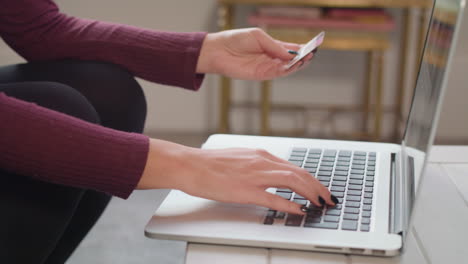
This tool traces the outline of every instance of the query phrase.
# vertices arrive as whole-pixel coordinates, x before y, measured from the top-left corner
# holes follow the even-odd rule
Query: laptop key
[[[340,181],[333,181],[332,184],[332,186],[338,186],[342,187],[346,186],[346,182]]]
[[[359,219],[359,215],[357,214],[349,214],[345,213],[343,216],[343,219],[350,220],[357,220]]]
[[[316,168],[318,167],[318,163],[314,163],[306,162],[304,165],[305,168]]]
[[[275,219],[284,219],[286,215],[286,213],[284,212],[277,212],[275,216]]]
[[[307,157],[307,159],[320,159],[321,155],[319,154],[309,154]]]
[[[346,199],[346,201],[354,201],[359,202],[361,201],[361,197],[359,196],[347,196]]]
[[[359,214],[360,211],[359,208],[346,207],[344,210],[345,213],[350,214]]]
[[[361,220],[361,224],[368,224],[366,225],[370,224],[370,218],[362,218]]]
[[[337,166],[336,168],[335,166],[335,171],[346,171],[346,173],[349,169],[349,167],[341,166]]]
[[[321,163],[321,166],[333,167],[334,166],[334,162],[325,161]]]
[[[368,161],[368,166],[375,166],[375,161]]]
[[[333,167],[322,166],[322,164],[319,169],[321,171],[330,171],[330,173],[333,169]]]
[[[330,215],[326,215],[324,218],[324,222],[333,222],[338,223],[340,219],[340,217],[338,216]]]
[[[333,157],[324,157],[323,156],[322,161],[326,161],[333,162],[335,161],[335,158]]]
[[[354,155],[353,160],[366,160],[366,156],[355,156]]]
[[[363,210],[366,211],[371,211],[372,210],[372,206],[370,205],[363,205]]]
[[[337,152],[336,150],[325,150],[323,155],[325,156],[323,157],[335,157]]]
[[[296,193],[294,195],[294,199],[306,200],[306,198]]]
[[[366,192],[373,192],[373,187],[365,187],[364,190]]]
[[[320,181],[324,181],[329,182],[331,179],[331,177],[323,176],[319,176],[316,178]]]
[[[362,190],[362,186],[360,185],[354,185],[350,184],[348,187],[349,190]]]
[[[374,180],[374,176],[368,176],[367,174],[366,179],[366,181],[370,181],[373,182]]]
[[[375,171],[375,166],[368,166],[367,169],[367,171]]]
[[[300,226],[302,222],[303,216],[301,215],[292,214],[288,214],[288,216],[285,223],[286,226]]]
[[[356,170],[364,170],[365,169],[365,165],[357,165],[353,164],[351,169]]]
[[[370,218],[371,216],[371,212],[369,211],[363,211],[362,213],[362,217],[366,218]]]
[[[279,188],[275,191],[280,192],[292,193],[293,192],[289,189],[283,188]]]
[[[361,180],[351,179],[350,181],[349,179],[349,184],[362,185],[363,183],[363,181]]]
[[[322,170],[318,172],[317,176],[331,176],[332,172],[331,174],[331,171],[322,171]]]
[[[352,164],[355,165],[365,165],[366,162],[362,160],[353,160]]]
[[[272,225],[274,222],[274,218],[272,217],[266,217],[264,220],[264,224],[267,225]]]
[[[358,196],[361,196],[362,194],[362,192],[361,191],[353,190],[348,190],[347,193],[348,197],[350,195]]]
[[[306,223],[305,222],[304,227],[313,228],[333,229],[338,229],[338,223],[329,222],[325,222],[323,223]]]
[[[375,176],[375,172],[371,171],[367,171],[366,174],[366,176]]]
[[[339,192],[333,191],[330,193],[336,197],[343,198],[344,196],[344,192]]]
[[[367,199],[366,197],[363,202],[364,204],[368,204],[366,205],[372,204],[372,199]]]
[[[341,214],[341,210],[334,209],[330,209],[326,211],[325,215],[327,215],[340,216]]]
[[[342,157],[350,157],[352,154],[352,152],[350,151],[343,150],[339,152],[339,156]]]
[[[364,198],[368,198],[372,199],[373,197],[373,193],[365,193],[364,196]]]
[[[368,187],[373,187],[374,185],[374,183],[370,181],[366,181],[365,186]]]
[[[312,174],[315,174],[317,172],[317,168],[305,168],[306,170],[307,171]]]
[[[355,151],[354,154],[356,156],[365,156],[368,154],[366,152],[360,151]]]
[[[337,166],[344,166],[349,167],[350,163],[348,162],[338,161],[337,164]]]
[[[360,230],[364,232],[369,232],[370,229],[370,225],[361,225],[361,226]]]
[[[341,228],[344,230],[350,230],[354,231],[357,230],[357,223],[358,225],[357,221],[343,221],[342,224]]]
[[[279,192],[275,193],[279,196],[284,198],[285,199],[290,200],[292,196],[292,193]]]
[[[322,219],[320,218],[322,217],[306,217],[305,221],[304,222],[304,226],[309,223],[320,223]]]
[[[352,174],[364,175],[364,170],[353,170],[352,168],[351,173]]]
[[[345,207],[359,208],[360,207],[360,203],[358,202],[346,202],[345,205]]]
[[[316,153],[320,154],[322,151],[322,149],[312,148],[314,149],[310,149],[309,152],[310,153]]]
[[[376,157],[371,157],[371,155],[368,159],[368,161],[374,161],[375,162],[376,161]]]
[[[334,176],[333,179],[337,181],[347,181],[347,177],[343,176]]]
[[[336,171],[335,170],[334,175],[341,176],[347,176],[348,175],[348,171]]]
[[[362,175],[351,174],[350,176],[350,180],[351,179],[363,180],[364,178],[364,176]]]
[[[348,163],[352,160],[348,157],[338,157],[338,162],[346,162]]]
[[[332,186],[331,188],[331,192],[332,191],[344,192],[345,191],[345,187],[337,186]]]

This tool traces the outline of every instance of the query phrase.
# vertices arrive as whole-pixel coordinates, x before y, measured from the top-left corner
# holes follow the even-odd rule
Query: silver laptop
[[[450,67],[450,63],[456,41],[459,24],[463,15],[464,0],[437,0],[433,12],[404,138],[401,144],[394,144],[348,141],[230,135],[212,135],[202,147],[208,149],[237,147],[260,148],[306,169],[332,192],[341,202],[334,208],[314,208],[305,216],[291,215],[258,206],[222,203],[191,196],[180,191],[172,190],[147,225],[145,231],[146,236],[154,238],[180,240],[203,243],[306,250],[370,255],[389,256],[398,254],[403,247],[406,234],[409,229],[411,212],[429,148],[433,141],[438,117]],[[313,207],[310,202],[290,190],[271,188],[267,190],[295,202]]]

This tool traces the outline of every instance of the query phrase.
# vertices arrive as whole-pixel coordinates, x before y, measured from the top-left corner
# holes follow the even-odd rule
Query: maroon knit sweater
[[[149,144],[149,138],[139,134],[122,132],[89,123],[36,105],[12,98],[0,92],[0,169],[50,182],[79,187],[94,189],[124,198],[128,197],[140,179],[147,159]],[[137,76],[154,82],[197,90],[203,79],[203,75],[196,74],[195,70],[201,46],[206,33],[177,33],[156,31],[128,26],[72,17],[61,13],[53,0],[0,0],[0,35],[8,45],[29,61],[38,61],[69,58],[83,60],[94,60],[114,63],[122,66]]]

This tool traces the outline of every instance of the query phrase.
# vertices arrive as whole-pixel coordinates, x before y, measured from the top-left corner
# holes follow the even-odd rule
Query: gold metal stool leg
[[[372,110],[371,108],[371,104],[372,80],[372,71],[373,59],[372,52],[368,51],[370,52],[366,52],[367,59],[366,72],[366,77],[365,75],[366,80],[362,107],[363,115],[362,134],[366,136],[361,137],[363,138],[361,139],[368,139],[369,129],[369,115]]]
[[[377,72],[376,81],[375,102],[374,114],[375,114],[374,130],[373,141],[379,141],[381,136],[382,113],[383,104],[382,106],[383,74],[384,56],[383,51],[377,51],[373,53],[376,55],[376,62]]]
[[[262,81],[261,84],[261,135],[270,135],[270,125],[271,97],[271,81]]]
[[[218,132],[221,133],[229,133],[230,131],[229,120],[229,116],[231,105],[231,81],[230,79],[225,77],[221,77],[221,85],[220,104],[220,108],[219,123]]]

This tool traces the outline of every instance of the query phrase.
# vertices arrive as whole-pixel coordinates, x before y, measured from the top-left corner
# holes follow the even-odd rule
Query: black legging
[[[94,191],[53,184],[32,179],[26,176],[8,173],[0,169],[0,263],[30,264],[35,263],[64,263],[73,252],[100,216],[110,200],[110,195]],[[0,67],[0,92],[4,92],[9,96],[34,103],[90,122],[97,123],[107,127],[124,131],[142,133],[146,114],[146,101],[142,90],[131,74],[114,65],[94,62],[57,61],[51,62],[31,63]]]

